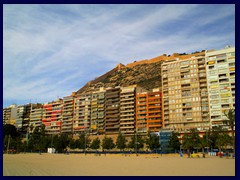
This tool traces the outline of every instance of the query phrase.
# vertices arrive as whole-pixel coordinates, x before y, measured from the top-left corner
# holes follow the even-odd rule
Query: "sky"
[[[40,4],[3,4],[3,107],[7,107],[12,104],[20,105],[30,103],[45,103],[71,95],[71,93],[78,90],[88,82],[105,73],[113,68],[119,63],[127,64],[136,61],[144,59],[150,59],[163,54],[182,53],[193,53],[191,52],[213,49],[223,49],[226,45],[235,46],[235,5],[231,4],[148,4],[122,4],[118,5],[102,4],[62,4],[52,4],[48,5]]]

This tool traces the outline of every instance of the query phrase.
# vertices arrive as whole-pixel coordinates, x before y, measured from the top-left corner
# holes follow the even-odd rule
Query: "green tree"
[[[160,148],[160,142],[159,138],[156,134],[152,134],[149,132],[148,131],[148,136],[146,140],[147,148],[151,149],[149,150],[154,150]]]
[[[22,139],[20,134],[17,130],[15,126],[10,124],[4,124],[3,127],[3,138],[4,150],[7,150],[8,146],[9,146],[10,149],[14,149],[18,152],[22,150],[23,142],[22,144]]]
[[[61,135],[56,135],[54,139],[54,146],[57,152],[60,153],[64,152],[64,148],[65,150],[68,145],[70,141],[70,140],[67,134],[59,134]]]
[[[4,137],[9,135],[13,138],[19,136],[19,135],[15,126],[10,124],[4,124],[3,127],[3,133]]]
[[[29,140],[29,149],[34,150],[32,151],[39,150],[40,150],[40,147],[39,147],[41,136],[39,128],[40,129],[38,126],[34,128],[33,132],[30,137]]]
[[[126,138],[123,136],[121,132],[118,134],[118,136],[116,142],[116,147],[121,150],[123,150],[128,146],[126,145],[127,141]]]
[[[220,151],[222,151],[223,147],[225,150],[226,152],[226,146],[231,144],[232,139],[229,135],[225,133],[221,133],[216,142],[217,145]]]
[[[92,142],[90,146],[91,149],[95,149],[95,150],[100,148],[100,140],[97,136],[97,138],[95,138]]]
[[[204,145],[206,145],[204,146],[209,148],[212,147],[213,143],[213,139],[211,133],[212,135],[212,129],[209,128],[205,133],[203,136],[202,141],[201,139],[201,144]]]
[[[210,130],[209,131],[209,135],[208,133],[209,137],[208,135],[208,140],[210,144],[211,148],[218,148],[217,144],[216,142],[219,137],[220,134],[222,130],[223,129],[219,126],[215,126]]]
[[[128,144],[128,148],[129,148],[133,149],[138,150],[144,147],[144,142],[145,144],[144,138],[143,140],[142,136],[134,135],[133,137],[132,135],[130,142]]]
[[[90,140],[88,136],[86,134],[82,134],[80,135],[78,140],[76,140],[76,147],[80,149],[87,149],[88,148],[90,144]]]
[[[30,136],[29,141],[29,148],[32,150],[40,150],[38,151],[46,150],[47,147],[46,147],[49,142],[48,143],[49,138],[46,138],[45,131],[45,125],[41,125],[39,128],[38,126],[34,128],[33,132]]]
[[[199,147],[203,150],[201,151],[204,152],[204,147],[207,147],[208,145],[207,139],[206,139],[205,135],[201,138],[200,139]]]
[[[179,150],[181,145],[180,140],[179,142],[178,136],[179,134],[175,132],[172,132],[172,133],[169,140],[169,147],[174,149],[175,150]]]
[[[10,135],[5,135],[4,139],[3,140],[4,148],[5,152],[9,147],[9,149],[13,149],[17,151],[15,152],[19,152],[22,151],[23,147],[22,149],[23,146],[22,139],[19,134],[19,136],[13,136],[13,137],[9,134]]]
[[[110,150],[108,149],[112,149],[116,146],[115,145],[112,138],[110,137],[105,136],[103,140],[102,141],[102,148],[105,149]]]
[[[232,140],[233,152],[235,155],[235,111],[234,109],[230,109],[227,113],[226,110],[224,113],[227,118],[228,119],[224,121],[225,124],[230,127],[231,131]]]
[[[190,129],[190,133],[185,133],[183,137],[183,146],[186,150],[187,149],[189,157],[190,157],[190,150],[192,149],[199,148],[200,146],[200,142],[201,144],[200,139],[199,132],[195,127],[194,129]]]
[[[183,148],[186,149],[187,149],[188,155],[189,158],[190,156],[190,149],[193,148],[193,145],[189,134],[187,133],[185,133],[183,137]]]
[[[72,138],[71,140],[70,138],[69,146],[71,149],[75,149],[76,147],[76,141]]]

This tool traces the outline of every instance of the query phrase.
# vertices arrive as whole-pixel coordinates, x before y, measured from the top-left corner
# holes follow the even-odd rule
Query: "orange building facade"
[[[153,92],[149,92],[137,93],[136,96],[136,131],[139,133],[155,132],[159,132],[162,127],[162,93],[158,90],[154,89]]]

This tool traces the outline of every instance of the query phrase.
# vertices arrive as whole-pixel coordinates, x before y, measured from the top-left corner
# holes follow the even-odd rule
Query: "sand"
[[[3,154],[3,175],[6,176],[235,176],[235,159],[229,158],[229,159],[210,156],[203,158],[195,158],[179,157],[179,155],[138,155],[140,156],[132,155],[109,155],[94,156],[96,155],[72,154],[67,155],[65,154],[30,154]]]

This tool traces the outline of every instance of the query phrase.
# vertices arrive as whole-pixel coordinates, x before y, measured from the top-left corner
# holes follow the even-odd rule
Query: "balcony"
[[[134,128],[134,122],[127,122],[123,123],[125,122],[120,122],[120,128],[124,128],[122,129],[127,128]]]
[[[115,123],[110,123],[112,124],[106,124],[105,127],[106,131],[108,129],[117,129],[121,126],[120,125]],[[112,125],[112,126],[111,127],[111,125]]]
[[[125,130],[121,130],[121,133],[124,134],[134,134],[134,129],[131,130],[129,129]]]
[[[105,97],[106,97],[106,99],[118,97],[121,95],[117,92],[113,92],[111,93],[107,93]]]
[[[106,123],[111,122],[119,122],[119,118],[117,117],[108,119],[110,118],[106,117],[105,121]]]
[[[121,111],[121,114],[129,113],[128,112],[130,113],[135,112],[135,109],[121,109],[120,113]]]
[[[119,112],[119,110],[118,109],[114,110],[107,109],[109,110],[105,113],[108,115],[114,114],[118,114]]]
[[[133,117],[128,117],[122,118],[121,116],[120,121],[121,122],[129,121],[133,122],[135,118]]]

